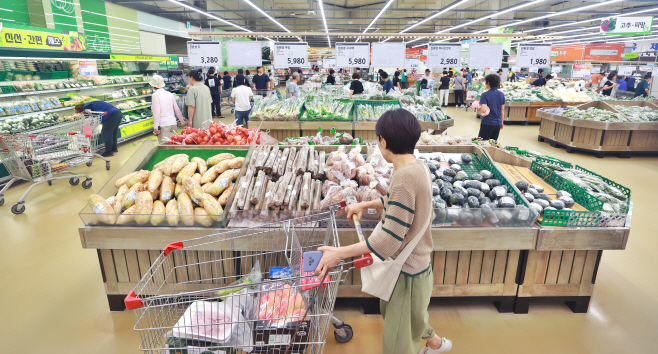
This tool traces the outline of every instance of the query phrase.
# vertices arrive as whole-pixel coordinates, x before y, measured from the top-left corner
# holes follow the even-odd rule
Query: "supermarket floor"
[[[438,305],[430,307],[430,321],[439,334],[453,340],[453,353],[650,353],[658,352],[658,261],[658,240],[655,236],[655,184],[658,173],[658,158],[601,159],[579,154],[570,154],[537,141],[538,126],[505,126],[501,134],[501,143],[538,151],[584,166],[632,189],[634,205],[633,225],[626,251],[605,251],[603,255],[590,308],[588,314],[574,314],[563,305],[531,305],[528,315],[501,314],[489,303],[470,305]],[[14,216],[9,209],[28,187],[24,184],[10,189],[5,197],[5,205],[0,208],[0,270],[0,283],[4,289],[0,292],[0,339],[3,353],[31,353],[38,348],[53,353],[138,353],[139,334],[134,331],[135,318],[132,312],[111,313],[108,309],[96,252],[82,249],[77,229],[82,223],[77,215],[91,192],[100,189],[122,163],[126,161],[142,141],[126,143],[111,160],[113,168],[107,172],[102,163],[97,162],[90,168],[83,166],[77,170],[92,175],[94,184],[91,190],[70,186],[65,180],[37,187],[27,199],[25,214]],[[330,334],[325,352],[347,354],[381,353],[381,335],[383,322],[379,316],[363,316],[358,308],[339,307],[335,313],[354,327],[355,338],[347,344],[337,344]],[[448,129],[452,135],[477,134],[479,122],[472,113],[448,107],[448,113],[456,119],[455,127]]]

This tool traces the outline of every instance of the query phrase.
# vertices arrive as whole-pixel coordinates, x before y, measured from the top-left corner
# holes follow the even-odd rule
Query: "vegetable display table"
[[[300,133],[300,121],[273,121],[265,120],[263,121],[253,120],[249,122],[250,127],[259,126],[260,130],[268,132],[268,134],[279,141],[282,141],[289,137],[298,137]]]
[[[435,300],[493,301],[501,312],[527,312],[530,301],[547,298],[562,301],[575,302],[574,312],[586,312],[601,254],[603,249],[624,249],[630,228],[630,216],[624,228],[590,228],[544,227],[535,223],[528,227],[432,227],[434,248],[431,256],[434,276],[432,296]],[[147,272],[164,247],[170,243],[222,232],[231,229],[195,227],[153,227],[98,225],[89,224],[78,229],[83,249],[97,249],[102,277],[111,311],[124,310],[124,298]],[[177,267],[209,260],[229,258],[241,251],[240,244],[228,244],[224,250],[189,251],[185,260],[175,266],[175,276],[187,282],[182,291],[210,289],[219,286],[215,283],[196,281],[200,279],[209,279],[208,272],[220,276],[244,274],[249,266],[226,260],[221,268],[191,267]],[[422,152],[462,153],[469,152],[479,156],[487,156],[491,161],[520,166],[528,166],[530,162],[492,147],[482,148],[473,145],[463,146],[444,145],[440,146],[416,146]],[[114,194],[117,179],[144,166],[158,148],[144,143],[98,193],[105,198]],[[360,272],[352,272],[338,290],[338,298],[357,300],[376,313],[378,300],[361,292]],[[354,244],[358,240],[355,228],[338,225],[338,234],[342,245]],[[283,257],[285,244],[271,252],[273,257]],[[336,150],[338,146],[315,146],[327,152]],[[251,147],[239,146],[235,150],[245,150]],[[231,199],[225,209],[230,209]],[[364,230],[367,236],[372,230]],[[195,149],[206,149],[195,145]]]

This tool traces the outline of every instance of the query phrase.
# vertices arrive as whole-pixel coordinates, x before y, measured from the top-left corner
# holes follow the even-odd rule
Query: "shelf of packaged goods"
[[[123,113],[125,113],[137,110],[146,108],[150,108],[150,105],[144,105],[142,106],[135,107],[125,110],[120,111]]]
[[[147,95],[133,96],[110,100],[106,101],[106,102],[110,103],[111,102],[115,102],[122,101],[126,100],[143,98],[152,96],[152,94],[149,94]]]
[[[147,84],[144,82],[130,82],[132,83],[115,84],[101,85],[97,86],[93,86],[74,88],[69,88],[50,90],[35,91],[21,92],[10,93],[4,94],[0,94],[0,98],[32,95],[45,94],[50,94],[58,92],[66,92],[93,89],[112,87],[116,87],[133,85],[140,84]]]
[[[0,117],[0,122],[9,119],[23,118],[43,113],[44,114],[51,113],[68,110],[73,110],[75,106],[68,106],[50,110],[33,112],[24,114]]]

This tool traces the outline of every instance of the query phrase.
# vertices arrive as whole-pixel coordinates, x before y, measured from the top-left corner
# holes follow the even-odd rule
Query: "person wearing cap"
[[[170,92],[164,89],[165,84],[162,76],[154,74],[149,84],[156,89],[152,96],[152,109],[154,121],[154,134],[158,136],[158,140],[160,144],[166,144],[168,139],[177,133],[176,116],[182,125],[186,125],[174,95]]]

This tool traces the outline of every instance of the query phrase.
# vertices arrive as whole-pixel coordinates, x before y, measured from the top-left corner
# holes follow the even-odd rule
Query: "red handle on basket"
[[[169,256],[167,255],[172,251],[176,249],[181,249],[184,247],[182,241],[177,241],[179,242],[174,242],[169,244],[165,247],[163,251],[165,254],[165,256]]]
[[[125,305],[128,310],[130,310],[140,308],[143,306],[142,300],[137,297],[136,296],[134,290],[131,290],[124,300]]]

